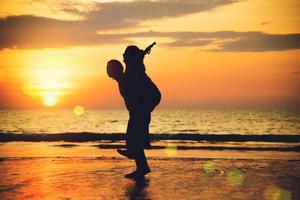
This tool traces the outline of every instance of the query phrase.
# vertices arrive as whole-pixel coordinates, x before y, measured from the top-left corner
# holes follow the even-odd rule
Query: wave
[[[238,146],[240,145],[232,146],[221,145],[213,146],[207,146],[181,145],[177,145],[173,144],[176,149],[179,150],[218,150],[220,151],[225,150],[246,151],[283,151],[288,152],[286,151],[300,152],[300,147],[299,145],[293,146],[279,146],[281,145],[275,146],[245,146]],[[127,147],[123,144],[99,144],[95,145],[91,145],[91,147],[93,147],[101,149],[123,149]],[[56,144],[52,146],[64,148],[71,148],[80,147],[80,145],[78,144]],[[146,149],[166,149],[166,145],[150,145],[152,146]]]
[[[228,150],[247,151],[289,151],[300,152],[300,146],[294,146],[288,147],[284,146],[268,147],[253,147],[233,146],[194,146],[176,145],[176,149],[181,150]],[[94,147],[96,147],[100,149],[116,149],[123,148],[127,147],[125,145],[117,144],[101,144],[97,145],[94,145]],[[165,146],[152,145],[150,149],[164,149],[167,147]],[[61,147],[65,147],[66,148],[65,146],[61,146]],[[70,147],[72,146],[68,146],[68,148]],[[75,147],[77,146],[73,146],[71,147]]]
[[[190,141],[198,141],[221,142],[274,142],[295,143],[300,142],[300,135],[250,135],[228,134],[224,135],[212,134],[178,133],[180,134],[150,134],[151,140],[156,141],[167,140]],[[73,133],[39,134],[28,134],[6,133],[0,133],[0,142],[26,141],[31,142],[40,142],[44,141],[51,142],[57,141],[72,142],[82,142],[101,141],[105,140],[110,141],[117,141],[125,139],[125,133],[99,133],[83,132],[78,133]]]

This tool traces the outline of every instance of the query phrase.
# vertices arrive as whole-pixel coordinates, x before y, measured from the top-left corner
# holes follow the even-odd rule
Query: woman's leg
[[[129,118],[127,126],[126,135],[125,133],[126,148],[125,150],[121,149],[117,149],[117,152],[122,155],[130,159],[133,159],[133,157],[131,149],[133,138],[132,136],[134,131],[135,131],[135,121],[131,113],[129,113]]]

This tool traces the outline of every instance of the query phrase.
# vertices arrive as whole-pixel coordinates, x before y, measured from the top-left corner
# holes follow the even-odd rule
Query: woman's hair
[[[130,60],[137,62],[143,62],[144,56],[145,55],[143,50],[139,49],[137,46],[131,45],[129,46],[125,49],[125,51],[124,56]]]
[[[144,50],[139,49],[137,46],[133,45],[128,46],[125,50],[125,53],[124,54],[126,57],[135,59],[139,61],[143,61],[144,57],[146,54],[150,54],[151,50],[154,45],[156,45],[156,42],[154,42],[150,45]]]
[[[131,45],[126,48],[124,55],[124,61],[126,64],[126,68],[125,73],[128,74],[144,73],[145,71],[145,67],[143,62],[144,58],[145,55],[143,50],[139,49],[137,46]]]
[[[123,66],[120,61],[112,59],[113,60],[108,61],[107,66],[107,72],[108,76],[114,78],[123,73]]]

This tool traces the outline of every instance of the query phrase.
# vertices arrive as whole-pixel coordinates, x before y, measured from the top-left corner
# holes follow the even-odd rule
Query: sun
[[[55,106],[57,104],[58,100],[58,98],[56,94],[54,93],[46,93],[43,98],[44,100],[44,104],[47,106],[52,107],[50,106]]]

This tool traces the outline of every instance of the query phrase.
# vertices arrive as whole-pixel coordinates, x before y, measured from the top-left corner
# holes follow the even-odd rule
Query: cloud
[[[151,38],[155,37],[160,38],[171,38],[173,42],[163,44],[172,47],[204,47],[209,45],[215,47],[210,47],[209,50],[214,51],[245,52],[274,51],[300,49],[300,33],[292,34],[271,34],[260,32],[240,32],[230,31],[208,32],[158,32],[148,31],[150,32],[145,32],[122,34],[103,34],[98,36],[100,36],[112,39],[112,38],[119,39],[119,40],[123,39],[128,41],[131,38],[147,37]]]
[[[115,30],[125,28],[133,28],[137,27],[143,22],[149,20],[155,20],[167,17],[177,17],[193,13],[208,11],[221,6],[232,4],[236,0],[204,0],[200,1],[196,0],[170,0],[148,1],[144,0],[140,1],[122,2],[96,3],[86,5],[75,3],[72,1],[49,1],[33,0],[32,3],[43,3],[49,5],[49,9],[67,12],[76,15],[80,15],[82,19],[72,21],[68,20],[56,19],[32,15],[10,16],[4,18],[0,18],[0,49],[7,48],[33,48],[56,47],[78,45],[87,45],[100,44],[105,42],[112,43],[118,43],[118,40],[104,41],[97,34],[98,31]]]
[[[289,74],[293,75],[300,75],[300,71],[294,71]]]
[[[117,2],[85,4],[71,3],[74,1],[56,1],[55,5],[52,1],[46,1],[46,4],[52,3],[52,10],[59,10],[82,16],[80,20],[66,20],[35,16],[31,15],[13,16],[9,16],[5,18],[0,18],[0,49],[9,48],[44,48],[74,46],[84,46],[104,44],[109,44],[132,43],[135,38],[157,38],[157,43],[162,38],[168,38],[171,42],[161,44],[170,47],[196,47],[205,50],[213,51],[242,52],[277,51],[283,50],[300,49],[300,33],[290,34],[270,34],[262,32],[245,32],[227,31],[205,32],[160,32],[156,31],[124,33],[120,34],[104,34],[105,31],[112,31],[124,28],[134,28],[138,26],[145,20],[153,20],[168,17],[176,17],[192,13],[207,11],[221,6],[230,4],[237,1],[229,0],[204,0],[200,1],[196,0],[170,0],[148,1]],[[32,2],[45,2],[45,1],[35,0]]]
[[[62,16],[73,19],[79,19],[86,13],[91,12],[89,11],[99,10],[99,8],[96,2],[90,1],[67,0],[23,0],[23,6],[27,6],[31,8],[33,10],[43,10],[45,15],[49,16],[50,13],[51,18],[60,19]]]
[[[143,21],[158,19],[166,17],[177,17],[193,13],[208,11],[216,8],[234,3],[241,0],[183,0],[185,1],[179,0],[138,0],[123,2],[95,2],[85,3],[69,0],[58,1],[48,0],[32,0],[30,3],[35,4],[37,3],[41,5],[46,6],[54,12],[64,12],[69,13],[83,17],[88,24],[92,24],[97,27],[103,29],[110,29],[137,26]]]
[[[87,24],[83,21],[71,21],[52,19],[42,17],[38,17],[29,15],[25,15],[21,16],[13,16],[2,19],[0,19],[0,49],[7,48],[38,48],[57,47],[61,47],[79,45],[87,45],[100,44],[104,42],[97,34],[95,28]],[[119,42],[115,40],[111,41],[108,40],[104,43],[110,43]]]
[[[285,50],[300,49],[300,35],[299,33],[295,34],[269,34],[258,32],[255,32],[251,33],[242,33],[240,37],[233,41],[227,42],[224,43],[220,45],[220,51],[276,51]]]
[[[138,25],[142,21],[149,20],[158,19],[166,17],[176,17],[199,12],[208,11],[218,7],[230,4],[238,1],[234,0],[193,0],[170,0],[150,1],[140,0],[142,1],[123,2],[101,3],[97,4],[101,9],[94,11],[90,12],[85,16],[92,21],[96,21],[101,23],[103,28],[126,27],[134,26]]]

